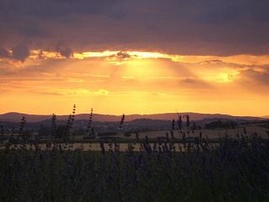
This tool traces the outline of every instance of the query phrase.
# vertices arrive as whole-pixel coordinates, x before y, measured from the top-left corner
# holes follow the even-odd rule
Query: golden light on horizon
[[[249,115],[255,114],[264,115],[264,99],[268,99],[267,95],[261,94],[265,89],[269,90],[264,77],[267,73],[267,69],[263,66],[269,62],[269,56],[250,56],[238,55],[226,57],[215,56],[171,55],[159,52],[139,51],[121,51],[115,50],[75,52],[67,58],[55,51],[30,50],[30,55],[24,62],[6,59],[0,61],[0,68],[7,73],[2,75],[0,88],[2,95],[6,98],[0,100],[0,104],[7,107],[0,112],[17,111],[36,113],[67,113],[74,102],[83,112],[92,107],[98,112],[115,114],[175,112],[176,108],[186,111],[227,113]],[[254,102],[257,107],[253,110],[245,107],[253,104]],[[49,107],[44,107],[44,100]],[[257,86],[262,90],[258,91]],[[31,107],[26,106],[30,103]]]
[[[145,80],[151,79],[155,77],[159,77],[163,75],[166,71],[167,70],[165,70],[159,66],[158,62],[152,60],[144,59],[131,59],[124,63],[124,67],[122,73],[125,77],[134,78],[138,79],[139,80]]]
[[[225,71],[227,72],[221,72],[217,73],[213,76],[206,78],[209,80],[207,81],[213,82],[226,84],[230,84],[234,82],[237,78],[238,80],[239,72],[235,71],[229,71],[231,72]]]

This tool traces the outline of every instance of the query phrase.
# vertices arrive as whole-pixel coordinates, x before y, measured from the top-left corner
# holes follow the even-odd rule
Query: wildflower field
[[[7,201],[226,201],[268,201],[269,195],[269,143],[267,139],[262,139],[256,135],[250,136],[243,136],[236,138],[220,138],[218,145],[213,146],[204,138],[188,141],[174,142],[171,138],[155,143],[153,147],[147,138],[139,140],[140,150],[134,151],[130,143],[127,151],[121,152],[119,143],[111,141],[107,150],[104,146],[104,142],[98,143],[101,151],[84,151],[82,147],[71,151],[72,143],[66,143],[65,149],[55,143],[47,145],[46,149],[40,149],[38,144],[33,144],[30,149],[26,149],[26,144],[19,144],[14,148],[7,146],[0,151],[0,201]],[[174,149],[179,145],[186,149],[181,152]]]
[[[261,136],[252,131],[252,127],[235,128],[230,130],[237,135],[230,136],[220,133],[216,130],[197,130],[191,126],[188,115],[184,124],[180,115],[177,128],[173,119],[171,130],[163,136],[153,131],[142,134],[137,132],[133,134],[125,133],[118,135],[107,133],[106,137],[102,136],[96,137],[92,124],[92,111],[87,126],[84,138],[80,139],[75,136],[73,128],[75,109],[69,117],[66,125],[58,125],[54,114],[52,118],[50,129],[44,139],[39,139],[37,135],[25,128],[26,120],[23,116],[19,128],[10,133],[1,126],[0,165],[0,201],[45,201],[95,202],[118,201],[128,202],[135,201],[141,202],[160,201],[216,201],[220,202],[235,201],[269,201],[269,155],[268,122],[261,123],[267,129]],[[124,114],[119,127],[121,132],[124,122]],[[210,138],[202,132],[211,133]],[[217,120],[217,124],[222,124]]]

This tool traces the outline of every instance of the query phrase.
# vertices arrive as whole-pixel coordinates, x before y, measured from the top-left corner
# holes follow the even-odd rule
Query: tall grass
[[[105,140],[99,140],[101,152],[91,151],[84,151],[83,148],[71,149],[73,145],[69,138],[72,133],[76,106],[74,104],[73,113],[69,116],[66,126],[61,127],[56,124],[56,114],[52,118],[50,139],[46,148],[41,149],[39,144],[33,140],[22,141],[12,147],[12,142],[8,142],[4,149],[0,150],[0,201],[99,201],[208,201],[268,201],[269,195],[269,139],[262,139],[257,134],[247,135],[247,131],[243,129],[243,134],[235,138],[224,137],[213,144],[201,133],[196,139],[187,139],[186,135],[191,132],[189,116],[185,115],[187,131],[182,130],[183,125],[181,116],[177,119],[178,127],[175,120],[172,121],[172,130],[164,137],[153,141],[147,137],[141,138],[137,132],[133,143],[129,143],[128,148],[125,152],[121,151],[119,142],[112,138],[109,142],[109,150],[105,146]],[[92,125],[93,110],[91,110],[86,135],[94,136]],[[23,137],[26,121],[23,117],[20,124],[19,134]],[[64,141],[64,145],[51,140],[56,135]],[[174,130],[177,126],[181,135],[181,139],[175,138]],[[124,130],[124,114],[120,122],[120,130]],[[133,144],[140,145],[140,151],[134,151]],[[180,147],[182,152],[177,152],[176,147]]]
[[[148,142],[147,138],[143,140],[139,139],[141,146],[141,152],[135,152],[130,148],[125,152],[120,152],[118,142],[110,143],[115,145],[108,150],[103,152],[85,151],[79,149],[72,151],[57,149],[41,150],[37,147],[32,151],[22,148],[15,150],[8,147],[0,152],[0,201],[7,201],[267,201],[269,197],[269,163],[268,159],[269,151],[269,142],[256,136],[249,137],[243,136],[236,139],[222,138],[218,146],[214,148],[203,144],[204,150],[197,146],[198,142],[186,143],[186,147],[192,147],[184,152],[175,152],[171,147],[167,146],[152,148]]]

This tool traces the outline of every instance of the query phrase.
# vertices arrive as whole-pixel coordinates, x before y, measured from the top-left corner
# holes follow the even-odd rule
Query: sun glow
[[[240,73],[236,72],[232,72],[234,73],[220,73],[217,78],[217,82],[224,83],[229,83],[233,82],[236,78],[236,76]]]
[[[131,50],[130,55],[135,56],[139,58],[156,58],[154,59],[161,58],[170,58],[170,56],[169,55],[157,52],[147,52],[139,51],[141,52],[137,51],[132,51]]]
[[[158,70],[156,68],[152,68],[154,67],[154,63],[155,62],[142,59],[133,59],[126,62],[125,65],[124,69],[122,73],[125,77],[130,77],[138,79],[150,78],[151,77],[154,75],[158,74]]]
[[[18,104],[18,99],[24,103],[31,103],[31,112],[44,113],[49,109],[44,108],[44,100],[49,101],[51,110],[61,109],[61,113],[67,112],[72,104],[76,102],[84,111],[93,106],[98,112],[115,114],[130,113],[155,113],[172,111],[179,106],[183,110],[193,111],[206,108],[207,112],[217,112],[221,103],[221,109],[226,113],[236,114],[245,110],[243,106],[247,106],[254,101],[248,98],[254,98],[260,106],[266,106],[263,101],[265,96],[256,89],[268,90],[266,77],[268,73],[266,64],[269,63],[269,56],[233,56],[225,57],[215,56],[175,55],[158,52],[136,51],[122,51],[116,50],[94,51],[74,52],[66,57],[57,51],[43,50],[31,50],[29,57],[22,62],[11,58],[0,60],[0,69],[1,83],[0,88],[2,95],[5,99],[0,99],[0,105],[8,106],[7,111],[23,111],[23,104]],[[252,113],[264,113],[263,108],[253,109]],[[232,107],[243,102],[241,109]],[[224,98],[222,103],[220,98]],[[58,111],[49,111],[53,113]]]
[[[94,58],[103,57],[108,57],[116,54],[120,51],[111,51],[107,50],[105,51],[100,52],[98,51],[90,51],[86,52],[76,53],[73,54],[73,58],[78,59]]]

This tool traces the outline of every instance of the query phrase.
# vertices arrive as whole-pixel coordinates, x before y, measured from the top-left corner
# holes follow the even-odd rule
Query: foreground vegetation
[[[243,136],[234,139],[228,138],[221,139],[216,147],[207,143],[206,139],[202,138],[193,142],[183,142],[184,152],[175,152],[175,144],[170,140],[159,142],[153,148],[146,138],[140,142],[141,148],[140,152],[133,152],[131,145],[126,152],[120,152],[119,146],[115,141],[108,151],[104,149],[102,141],[100,144],[101,152],[78,149],[74,151],[66,150],[50,145],[44,150],[39,149],[38,145],[34,145],[34,150],[27,150],[25,145],[21,145],[16,149],[6,146],[0,153],[0,201],[7,201],[267,201],[269,197],[269,141],[254,135],[251,137]]]

